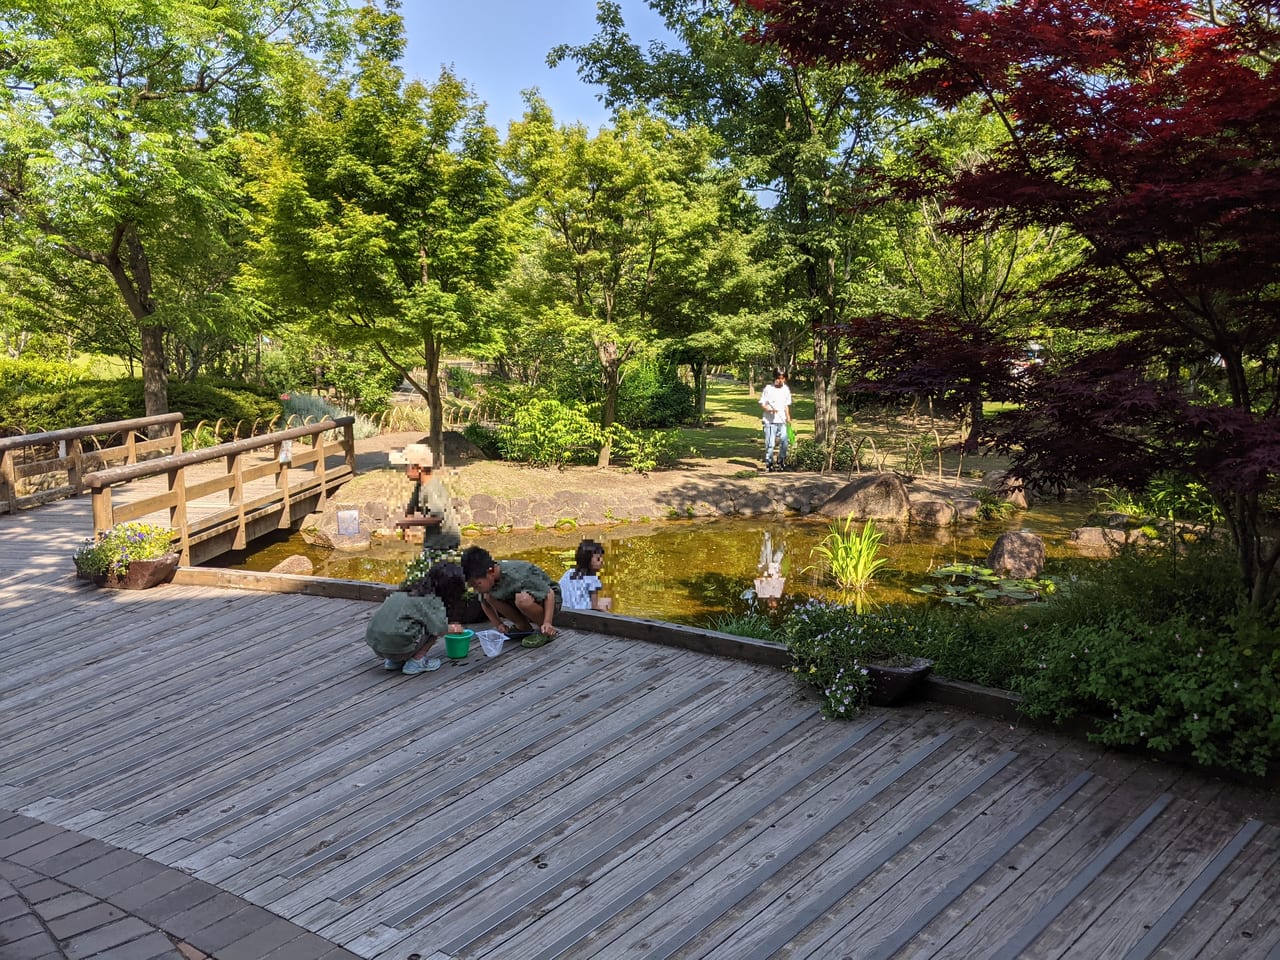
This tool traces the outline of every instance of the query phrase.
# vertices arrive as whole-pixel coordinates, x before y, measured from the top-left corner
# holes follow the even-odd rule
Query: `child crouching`
[[[427,659],[426,654],[442,634],[461,631],[461,624],[449,623],[447,607],[461,597],[465,587],[460,568],[454,564],[439,563],[432,566],[422,578],[404,585],[401,590],[389,595],[376,612],[366,630],[366,643],[383,658],[384,669],[410,675],[438,669],[442,662],[437,658]]]

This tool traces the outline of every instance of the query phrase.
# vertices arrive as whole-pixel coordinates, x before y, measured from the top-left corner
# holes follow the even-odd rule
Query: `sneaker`
[[[530,649],[538,648],[550,642],[553,638],[540,633],[532,633],[521,640],[522,646]]]
[[[441,667],[441,660],[437,658],[429,659],[410,659],[404,663],[402,673],[406,675],[415,675],[424,672],[434,671]]]
[[[384,659],[382,666],[386,671],[400,671],[404,664],[401,662],[388,658]]]

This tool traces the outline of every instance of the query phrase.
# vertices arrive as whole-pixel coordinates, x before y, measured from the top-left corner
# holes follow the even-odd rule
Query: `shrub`
[[[617,460],[634,472],[646,473],[660,466],[670,466],[678,459],[677,449],[679,441],[678,431],[632,431],[616,422],[610,427],[611,451]]]
[[[877,531],[873,521],[867,520],[859,533],[853,531],[854,518],[850,515],[842,522],[834,522],[829,527],[829,533],[811,552],[811,556],[816,554],[823,559],[832,576],[841,588],[860,593],[864,592],[876,575],[888,563],[887,559],[878,556],[883,535]]]
[[[555,400],[541,399],[520,405],[513,411],[511,423],[499,428],[499,442],[503,459],[542,465],[559,465],[593,462],[599,450],[601,441],[600,428],[581,410],[567,406]]]
[[[836,472],[851,473],[861,468],[861,459],[856,454],[856,442],[851,431],[846,427],[837,427],[835,440],[831,443],[820,445],[810,438],[804,438],[789,446],[787,462],[791,469],[819,472],[826,469],[829,450],[832,458],[832,470]]]
[[[680,380],[675,364],[656,361],[638,363],[630,369],[619,387],[617,419],[628,428],[670,428],[690,420],[694,413],[696,394],[694,388]]]
[[[477,376],[470,370],[464,367],[450,365],[445,368],[445,379],[449,393],[456,397],[465,399],[473,398],[476,392]]]
[[[499,459],[501,455],[501,442],[498,430],[479,424],[472,423],[466,425],[462,431],[464,437],[483,452],[485,456],[491,459]]]

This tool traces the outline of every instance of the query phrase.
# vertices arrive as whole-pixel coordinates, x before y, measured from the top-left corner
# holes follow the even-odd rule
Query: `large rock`
[[[998,576],[1022,579],[1033,579],[1038,577],[1043,570],[1046,554],[1043,540],[1038,535],[1025,531],[1011,531],[1000,535],[987,557],[986,566],[992,569]]]
[[[846,518],[884,520],[904,522],[909,518],[910,502],[904,483],[895,473],[878,473],[855,479],[824,502],[817,512],[824,516],[836,519]]]
[[[952,501],[957,520],[966,521],[976,521],[979,517],[981,502],[978,498],[958,497]]]
[[[983,486],[994,492],[1005,501],[1013,504],[1017,509],[1027,510],[1032,500],[1022,481],[1011,477],[1004,471],[987,471],[983,478]]]
[[[955,521],[956,510],[949,504],[940,500],[923,500],[910,502],[910,519],[913,524],[947,527]]]
[[[293,554],[272,567],[270,572],[275,573],[306,576],[311,576],[314,572],[314,565],[308,557],[300,554]]]
[[[1127,546],[1144,547],[1155,542],[1143,529],[1119,529],[1111,527],[1088,526],[1075,529],[1068,539],[1068,544],[1078,551],[1084,557],[1096,559],[1108,559],[1117,555]]]

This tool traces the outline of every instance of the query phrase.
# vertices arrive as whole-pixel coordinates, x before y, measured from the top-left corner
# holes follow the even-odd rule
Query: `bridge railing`
[[[46,432],[0,438],[0,512],[14,512],[52,500],[75,496],[85,491],[84,477],[90,472],[119,463],[133,464],[153,453],[181,453],[181,412],[86,425]],[[145,431],[160,426],[169,428],[164,437],[148,438]],[[84,442],[106,437],[108,445],[86,450]],[[34,492],[22,493],[24,487],[35,487]]]
[[[83,482],[92,494],[94,535],[117,524],[166,510],[185,565],[230,549],[244,549],[249,540],[267,530],[288,529],[296,519],[295,508],[305,503],[308,512],[322,508],[330,492],[355,474],[354,417],[343,417],[129,465],[88,473]],[[166,490],[117,503],[113,500],[112,487],[126,482],[156,476],[166,477]],[[225,494],[226,506],[195,516],[189,509],[195,501]],[[249,489],[253,482],[267,478],[274,481],[267,492]],[[341,466],[327,466],[327,457],[342,455]],[[207,547],[192,561],[193,548]],[[203,465],[216,465],[215,469],[192,470]],[[310,447],[293,443],[310,440]]]

